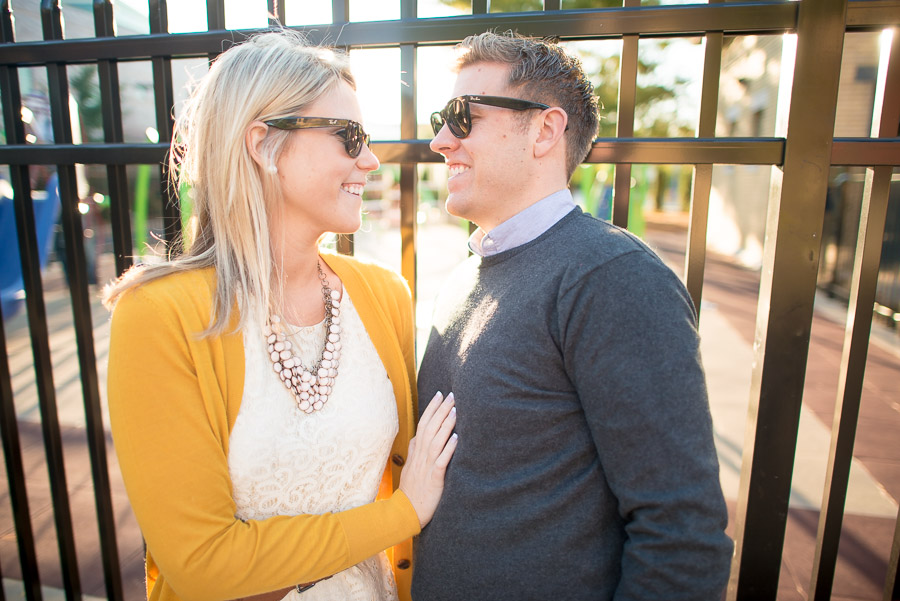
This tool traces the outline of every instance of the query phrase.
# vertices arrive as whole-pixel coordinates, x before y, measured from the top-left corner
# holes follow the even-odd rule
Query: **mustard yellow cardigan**
[[[376,502],[346,511],[322,515],[279,516],[263,520],[243,522],[236,517],[227,462],[230,434],[240,407],[244,381],[244,352],[241,332],[203,339],[195,335],[208,326],[216,278],[212,269],[173,274],[128,291],[119,300],[112,315],[108,379],[109,411],[114,441],[128,496],[146,542],[147,594],[151,601],[221,601],[257,594],[323,578],[347,568],[387,548],[402,599],[409,599],[412,555],[411,537],[421,529],[410,500],[396,488],[417,414],[414,364],[412,307],[407,283],[391,271],[341,255],[324,255],[326,262],[337,273],[350,295],[393,385],[400,425]]]

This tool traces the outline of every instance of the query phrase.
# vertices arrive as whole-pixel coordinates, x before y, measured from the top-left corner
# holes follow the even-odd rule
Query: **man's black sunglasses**
[[[469,105],[473,103],[510,109],[519,111],[531,109],[546,109],[551,107],[545,104],[519,99],[495,96],[463,95],[450,100],[442,111],[434,112],[431,116],[431,125],[435,135],[439,133],[445,123],[456,138],[465,138],[471,133],[472,125]]]
[[[334,132],[343,139],[345,148],[350,157],[355,158],[360,154],[363,145],[368,146],[370,142],[370,136],[365,133],[360,123],[352,120],[314,117],[286,117],[265,121],[266,125],[284,130],[337,127],[342,128]]]

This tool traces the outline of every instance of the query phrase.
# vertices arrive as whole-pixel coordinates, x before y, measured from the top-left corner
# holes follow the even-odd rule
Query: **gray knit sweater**
[[[723,533],[728,518],[721,490],[692,302],[678,278],[640,241],[627,232],[575,210],[534,241],[490,257],[471,257],[451,274],[436,303],[433,327],[418,377],[421,409],[437,390],[456,395],[459,444],[447,474],[445,492],[434,518],[418,538],[412,593],[416,601],[467,600],[718,600],[727,580],[733,542]]]

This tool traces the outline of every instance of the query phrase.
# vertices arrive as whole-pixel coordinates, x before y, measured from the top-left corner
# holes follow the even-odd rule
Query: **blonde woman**
[[[227,600],[270,593],[263,598],[383,600],[408,597],[412,555],[410,540],[431,518],[442,492],[444,472],[456,445],[453,396],[432,398],[413,440],[416,408],[411,300],[407,286],[394,272],[344,256],[320,253],[318,242],[325,232],[352,232],[360,226],[361,195],[368,173],[380,165],[369,147],[346,58],[326,49],[310,47],[292,33],[262,34],[221,54],[197,87],[177,124],[170,171],[190,185],[195,211],[187,253],[164,264],[134,268],[107,290],[112,316],[108,388],[112,431],[128,495],[146,542],[147,593],[150,600]]]

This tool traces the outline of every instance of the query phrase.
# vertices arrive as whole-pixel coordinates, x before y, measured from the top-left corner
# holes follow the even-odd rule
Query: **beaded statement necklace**
[[[313,367],[303,367],[300,358],[291,351],[294,346],[287,334],[287,326],[278,315],[272,314],[263,331],[266,338],[268,352],[275,372],[296,401],[298,408],[308,414],[322,408],[329,399],[337,373],[341,354],[340,325],[340,292],[331,289],[321,266],[321,262],[317,262],[318,276],[322,284],[322,291],[325,308],[325,340],[319,359]]]

